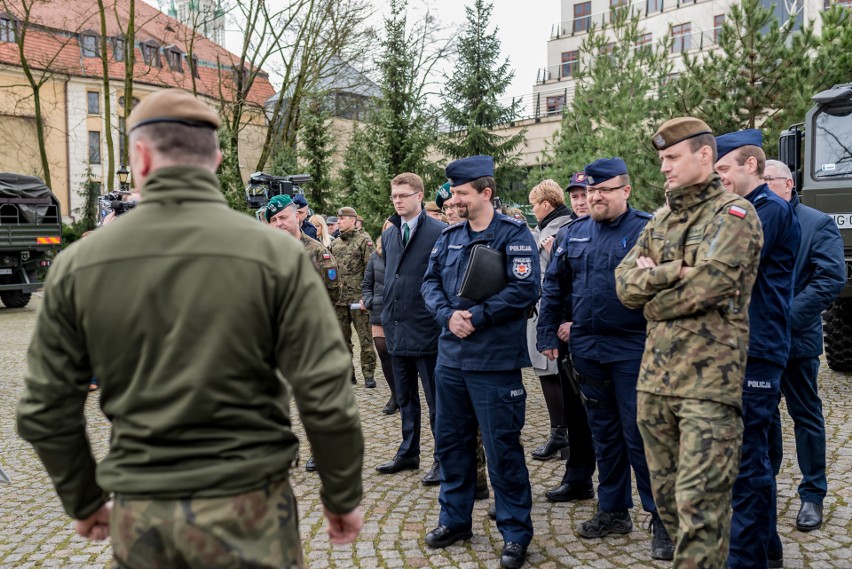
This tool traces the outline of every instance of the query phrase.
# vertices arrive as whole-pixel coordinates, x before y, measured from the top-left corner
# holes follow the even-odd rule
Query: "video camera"
[[[297,174],[285,176],[274,176],[260,172],[254,172],[249,179],[249,184],[245,191],[246,202],[249,208],[256,209],[264,208],[272,197],[278,195],[287,195],[292,196],[305,193],[300,186],[312,182],[312,177],[308,174]]]
[[[138,202],[135,200],[123,201],[122,197],[131,195],[130,191],[118,191],[116,190],[99,197],[100,220],[102,220],[112,211],[118,216],[136,207]]]

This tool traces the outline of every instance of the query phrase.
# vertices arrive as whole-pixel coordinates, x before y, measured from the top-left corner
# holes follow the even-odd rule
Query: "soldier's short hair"
[[[497,193],[496,182],[495,178],[491,176],[485,176],[470,181],[471,186],[479,193],[481,193],[487,188],[492,188],[492,197],[495,197]]]
[[[135,128],[130,134],[131,143],[140,137],[153,147],[154,151],[160,155],[168,158],[171,162],[191,166],[209,166],[212,162],[215,166],[218,146],[217,132],[209,128],[173,123],[160,122],[142,125]]]
[[[532,188],[529,195],[529,200],[531,203],[536,202],[548,202],[555,208],[561,205],[565,205],[564,192],[557,182],[551,179],[545,179],[537,185]]]
[[[690,148],[692,152],[697,152],[702,146],[710,146],[712,153],[712,160],[714,164],[718,159],[718,154],[717,150],[716,139],[714,135],[710,133],[705,133],[688,139]]]
[[[757,163],[756,175],[761,177],[763,176],[766,162],[766,155],[762,148],[754,145],[747,145],[738,148],[733,151],[735,160],[738,165],[743,166],[749,157],[754,157]]]
[[[391,182],[391,186],[408,185],[418,192],[424,192],[424,184],[422,179],[418,174],[407,172],[398,175],[393,178]]]

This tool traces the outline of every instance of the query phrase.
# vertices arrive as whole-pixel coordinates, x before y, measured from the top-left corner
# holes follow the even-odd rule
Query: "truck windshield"
[[[846,101],[826,107],[815,118],[815,125],[813,175],[815,179],[838,178],[852,178],[852,102]]]

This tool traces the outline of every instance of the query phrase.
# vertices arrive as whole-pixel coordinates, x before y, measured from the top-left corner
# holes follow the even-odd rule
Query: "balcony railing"
[[[541,118],[556,115],[561,115],[562,109],[573,96],[574,90],[573,82],[556,89],[526,94],[519,97],[509,97],[501,99],[500,103],[504,105],[518,104],[518,110],[515,116],[516,121]]]
[[[720,28],[708,30],[701,30],[672,37],[673,42],[669,53],[673,55],[678,53],[700,51],[715,48]],[[590,56],[586,54],[579,60],[537,69],[536,84],[542,84],[569,79],[575,74],[579,66],[588,67],[595,58],[600,56]],[[633,49],[647,48],[655,44],[636,45]]]
[[[604,11],[562,21],[552,25],[550,39],[556,39],[578,35],[587,32],[593,23],[597,28],[605,28],[611,23],[612,11],[616,6]],[[629,4],[632,9],[640,13],[641,17],[647,17],[666,11],[670,11],[685,6],[705,2],[710,0],[637,0]],[[627,1],[621,6],[628,5]]]

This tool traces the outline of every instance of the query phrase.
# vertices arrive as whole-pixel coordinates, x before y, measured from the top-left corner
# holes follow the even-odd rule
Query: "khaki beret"
[[[127,125],[128,133],[138,127],[155,123],[175,123],[198,127],[206,127],[214,130],[219,128],[220,124],[219,116],[214,109],[188,92],[180,89],[164,89],[148,95],[136,105],[128,118]]]
[[[428,211],[433,212],[440,213],[443,211],[442,210],[435,201],[429,201],[425,203],[425,210]]]
[[[357,214],[355,209],[351,207],[343,207],[338,210],[337,214],[338,218],[341,217],[356,217],[357,219]]]
[[[652,138],[652,143],[657,150],[663,150],[685,140],[704,134],[713,134],[709,126],[702,120],[692,117],[678,117],[665,122],[661,125]]]

